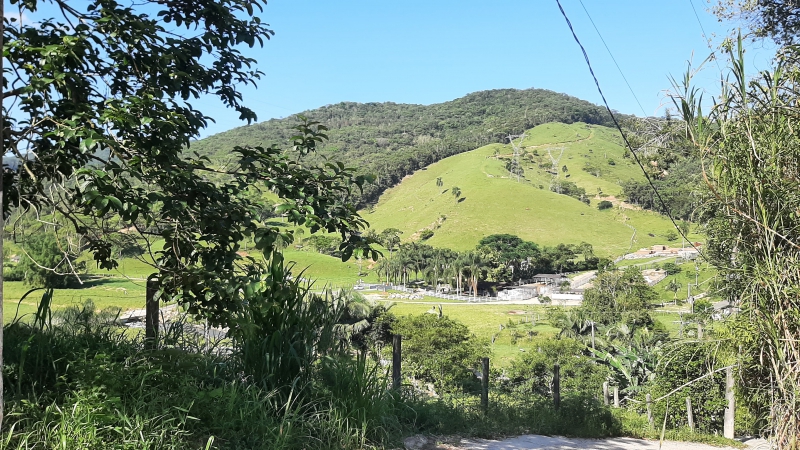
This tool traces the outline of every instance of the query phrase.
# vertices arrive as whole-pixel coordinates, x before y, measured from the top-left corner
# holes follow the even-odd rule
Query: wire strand
[[[721,73],[722,69],[718,62],[716,57],[716,53],[711,45],[710,40],[707,35],[701,21],[694,4],[693,0],[689,0],[690,5],[694,13],[694,15],[700,27],[704,40],[714,56],[714,60]]]
[[[603,37],[584,4],[582,0],[579,0],[580,3],[598,35],[601,41],[605,47],[623,79],[634,98],[642,111],[644,116],[648,115],[639,100],[627,79],[608,46]]]
[[[689,239],[678,225],[666,204],[640,160],[638,156],[632,147],[627,137],[610,107],[601,88],[598,80],[594,72],[586,50],[577,36],[573,27],[568,17],[559,0],[555,0],[571,32],[574,39],[579,46],[583,54],[586,63],[599,93],[605,106],[628,149],[629,149],[635,161],[642,171],[648,183],[658,199],[667,216],[681,236],[705,259],[703,254],[697,246]]]

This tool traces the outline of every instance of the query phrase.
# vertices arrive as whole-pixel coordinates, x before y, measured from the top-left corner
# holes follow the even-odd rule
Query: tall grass
[[[366,448],[396,441],[411,425],[401,423],[395,411],[404,405],[386,387],[386,375],[382,367],[364,356],[354,358],[344,354],[319,360],[307,376],[270,390],[249,374],[248,363],[240,353],[224,354],[201,353],[177,347],[162,346],[156,351],[145,350],[143,339],[130,337],[114,324],[117,311],[95,312],[92,304],[53,314],[52,322],[14,323],[6,327],[6,393],[8,414],[0,448],[29,449],[47,448],[60,449],[88,448],[109,449],[137,448],[168,449],[213,448],[223,449]]]
[[[746,72],[741,36],[737,45],[732,43],[728,48],[730,59],[728,79],[709,113],[703,115],[701,94],[689,86],[691,77],[688,71],[683,83],[683,95],[675,104],[682,110],[689,134],[701,151],[706,163],[704,173],[708,185],[707,220],[709,243],[706,251],[720,267],[725,281],[723,288],[728,298],[743,309],[731,338],[731,352],[740,363],[739,378],[750,407],[768,425],[764,431],[774,436],[779,449],[800,449],[800,320],[798,294],[800,290],[800,197],[798,193],[800,158],[800,142],[797,131],[799,112],[797,86],[800,81],[800,73],[797,69],[800,54],[795,46],[781,49],[771,70],[750,78]]]

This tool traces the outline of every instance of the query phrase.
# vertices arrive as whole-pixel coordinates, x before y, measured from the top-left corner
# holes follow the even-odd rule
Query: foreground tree
[[[729,19],[739,19],[759,38],[769,38],[782,45],[796,45],[800,40],[800,4],[795,0],[740,0],[736,1],[720,0],[714,11],[720,18]]]
[[[191,313],[217,325],[234,325],[253,290],[251,282],[266,276],[253,259],[239,255],[240,243],[248,237],[269,257],[293,238],[292,232],[255,220],[266,206],[250,193],[253,189],[270,190],[283,199],[274,210],[291,223],[341,235],[341,257],[347,260],[356,249],[370,250],[358,231],[366,225],[353,206],[343,201],[353,186],[362,186],[367,181],[339,163],[318,168],[299,165],[278,147],[235,148],[225,167],[214,166],[206,159],[190,153],[191,145],[211,119],[189,103],[203,95],[213,96],[249,123],[256,119],[255,113],[243,104],[239,85],[255,84],[261,75],[252,59],[243,55],[237,47],[261,45],[273,34],[256,14],[266,2],[262,0],[158,0],[140,2],[127,6],[108,0],[97,0],[79,4],[62,0],[11,1],[20,11],[4,16],[3,40],[7,64],[3,69],[3,119],[2,148],[23,160],[19,171],[3,173],[4,217],[13,209],[52,212],[82,235],[98,266],[108,269],[117,267],[112,248],[121,241],[145,240],[147,260],[153,264],[163,300],[174,300],[186,305]],[[295,156],[313,152],[325,137],[325,127],[313,122],[301,121],[292,140]],[[35,22],[10,19],[13,15],[35,17]],[[118,233],[121,229],[133,227],[137,233]]]
[[[736,318],[731,351],[741,363],[740,376],[749,406],[767,422],[781,449],[800,449],[800,348],[797,343],[800,332],[800,299],[800,214],[800,137],[796,132],[800,115],[797,87],[800,83],[800,55],[797,48],[787,47],[780,52],[774,69],[753,78],[746,77],[741,37],[737,46],[731,48],[730,85],[724,85],[719,99],[707,115],[701,112],[699,94],[689,86],[690,78],[686,77],[683,94],[676,102],[683,112],[689,134],[705,158],[705,176],[709,193],[705,213],[709,242],[705,253],[721,270],[725,282],[721,285],[729,300],[743,309]]]

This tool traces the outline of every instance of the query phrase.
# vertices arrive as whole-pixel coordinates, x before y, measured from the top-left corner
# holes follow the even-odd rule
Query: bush
[[[32,234],[24,241],[24,247],[27,253],[22,255],[14,270],[25,283],[35,287],[66,288],[71,286],[74,277],[70,275],[76,265],[74,255],[67,254],[61,249],[69,249],[68,242],[60,242],[55,234],[50,232]]]
[[[114,326],[117,310],[98,314],[92,304],[53,313],[53,326],[37,326],[16,322],[5,327],[6,422],[8,427],[2,436],[3,448],[65,448],[63,442],[69,442],[68,448],[155,448],[169,450],[196,448],[235,449],[276,449],[385,448],[410,429],[409,408],[387,388],[388,373],[378,363],[362,356],[354,358],[344,354],[322,358],[318,364],[308,368],[307,382],[289,385],[291,397],[280,396],[279,391],[262,389],[254,378],[244,376],[243,361],[238,353],[198,353],[203,346],[196,335],[188,333],[179,340],[183,347],[166,347],[163,340],[155,350],[145,350],[142,340]],[[178,330],[191,328],[187,323]]]
[[[665,271],[667,275],[674,275],[679,274],[682,272],[682,268],[676,264],[671,262],[665,262],[661,267],[661,269]]]
[[[429,229],[424,229],[420,234],[420,240],[426,240],[431,238],[432,236],[433,238],[434,233],[433,231]]]
[[[578,186],[574,183],[569,181],[555,180],[551,185],[550,190],[554,192],[572,197],[578,199],[583,199],[586,197],[586,193],[585,189]]]
[[[267,390],[290,388],[307,383],[312,372],[312,366],[321,358],[333,351],[338,344],[334,327],[343,312],[340,304],[310,291],[310,285],[303,283],[300,277],[293,277],[290,268],[284,268],[282,256],[275,254],[266,267],[255,266],[251,268],[250,280],[241,307],[231,319],[228,334],[239,349],[245,373]]]
[[[478,366],[480,358],[490,356],[491,352],[487,343],[476,338],[464,324],[445,316],[441,317],[431,314],[401,317],[393,324],[393,333],[403,335],[403,367],[405,372],[416,378],[431,382],[439,392],[466,390],[475,389],[477,381],[472,370]]]
[[[573,339],[563,339],[539,338],[533,342],[532,349],[536,349],[517,356],[506,373],[508,378],[504,388],[508,390],[533,393],[544,397],[552,397],[552,390],[553,368],[555,363],[560,364],[561,388],[562,395],[578,395],[597,396],[597,392],[602,392],[602,385],[610,376],[610,370],[605,366],[597,364],[594,359],[583,354],[586,347],[583,343]]]
[[[613,207],[613,203],[609,201],[605,200],[598,202],[598,209],[600,210],[604,210],[609,209]]]
[[[695,380],[721,366],[717,362],[718,350],[715,344],[687,341],[675,346],[664,352],[656,369],[654,380],[647,385],[654,400],[690,381]],[[695,423],[698,429],[707,432],[722,431],[725,403],[725,375],[724,371],[699,380],[685,387],[670,397],[670,406],[667,418],[667,428],[675,428],[687,425],[685,398],[691,397]],[[654,408],[654,416],[663,418],[666,412],[666,401],[656,402]]]
[[[678,240],[678,234],[674,231],[669,231],[664,235],[666,240],[670,242],[674,242],[674,241]]]
[[[313,235],[303,239],[303,243],[312,247],[315,251],[332,256],[339,256],[339,247],[342,242],[341,238],[335,236],[318,234],[320,235]]]

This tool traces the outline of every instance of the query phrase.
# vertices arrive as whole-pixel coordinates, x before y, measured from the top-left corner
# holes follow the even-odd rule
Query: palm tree
[[[452,187],[450,191],[455,198],[456,204],[458,201],[458,200],[461,196],[461,191],[459,187],[455,186],[453,187]]]
[[[348,345],[360,350],[367,350],[370,343],[381,336],[377,336],[384,330],[375,329],[378,318],[389,310],[394,305],[393,303],[385,304],[376,302],[372,300],[368,300],[359,293],[348,289],[342,289],[335,300],[340,312],[340,316],[333,328],[343,344]]]
[[[451,265],[451,267],[456,279],[456,289],[457,295],[460,295],[462,290],[462,277],[467,266],[467,262],[462,255],[458,255],[454,260]]]
[[[676,278],[674,278],[665,286],[665,290],[674,292],[674,303],[677,303],[677,293],[682,287],[682,283],[678,282]]]
[[[481,253],[473,251],[467,255],[467,260],[466,271],[468,272],[469,276],[468,280],[471,286],[474,296],[477,297],[478,293],[478,283],[486,263],[486,262]]]

